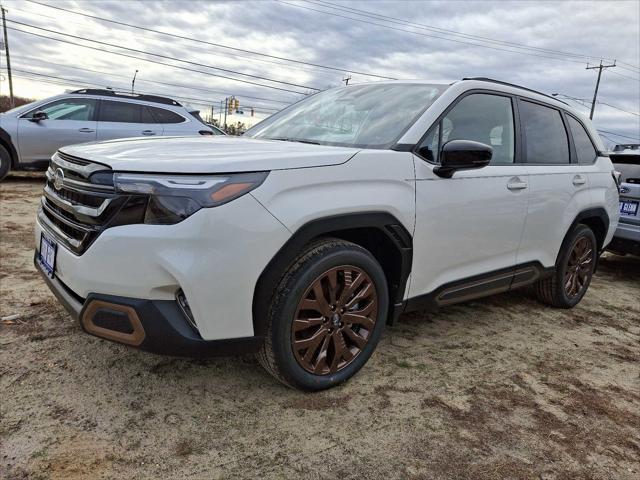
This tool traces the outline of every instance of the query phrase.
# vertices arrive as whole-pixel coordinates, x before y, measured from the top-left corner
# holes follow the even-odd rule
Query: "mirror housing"
[[[37,122],[36,123],[49,118],[46,112],[42,111],[38,111],[34,112],[31,118],[29,118],[29,121],[33,122]]]
[[[482,168],[490,164],[493,153],[493,148],[483,143],[467,140],[451,140],[443,145],[440,155],[440,164],[434,168],[434,173],[443,178],[451,178],[456,171]]]

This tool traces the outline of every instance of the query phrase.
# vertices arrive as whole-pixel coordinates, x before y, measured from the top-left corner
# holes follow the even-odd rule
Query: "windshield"
[[[309,97],[262,122],[246,132],[245,136],[261,139],[296,141],[320,144],[364,148],[386,148],[395,142],[417,118],[448,86],[442,85],[389,83],[379,84],[356,85],[328,90]]]

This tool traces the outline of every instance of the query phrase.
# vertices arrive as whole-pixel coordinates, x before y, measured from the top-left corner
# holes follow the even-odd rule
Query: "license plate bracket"
[[[43,233],[41,233],[40,244],[40,249],[38,255],[38,263],[43,270],[49,277],[54,278],[56,265],[57,243],[53,240],[49,238]]]

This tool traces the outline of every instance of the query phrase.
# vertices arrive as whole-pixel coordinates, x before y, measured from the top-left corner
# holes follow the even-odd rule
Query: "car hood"
[[[260,140],[240,137],[222,136],[201,136],[197,137],[174,137],[123,139],[69,146],[59,149],[65,154],[107,165],[117,171],[170,173],[216,173],[276,170],[337,165],[347,161],[359,150],[354,148],[334,147],[282,141]]]

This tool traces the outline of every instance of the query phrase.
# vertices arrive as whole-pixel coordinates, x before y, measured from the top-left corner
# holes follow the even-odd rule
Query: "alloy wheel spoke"
[[[328,270],[309,285],[298,304],[297,310],[291,325],[291,341],[293,353],[300,366],[308,372],[317,375],[327,375],[336,373],[351,364],[366,345],[375,326],[378,312],[378,302],[376,289],[369,275],[358,267],[345,265]]]
[[[325,321],[323,317],[318,317],[320,318],[295,319],[293,323],[293,331],[296,332],[303,330],[316,326],[320,326]]]
[[[374,321],[368,317],[349,312],[344,314],[342,318],[344,322],[362,326],[371,332],[374,326]]]

